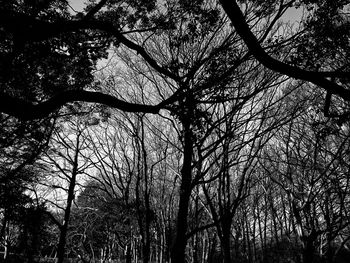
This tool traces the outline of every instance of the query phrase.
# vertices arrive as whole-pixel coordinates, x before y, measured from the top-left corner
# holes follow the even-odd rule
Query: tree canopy
[[[136,32],[150,34],[166,30],[170,31],[176,29],[178,18],[191,17],[187,25],[187,35],[191,36],[210,29],[213,23],[217,23],[219,17],[226,13],[234,29],[247,46],[251,55],[267,68],[284,75],[311,83],[347,101],[350,99],[347,84],[348,71],[346,58],[347,50],[347,28],[346,2],[342,1],[220,1],[220,5],[212,1],[176,1],[172,2],[144,1],[140,4],[133,1],[90,1],[84,11],[74,15],[70,13],[67,1],[5,1],[1,8],[2,47],[1,80],[2,85],[0,111],[24,119],[43,118],[66,104],[76,101],[82,101],[99,103],[125,111],[155,113],[177,100],[178,91],[163,100],[149,105],[128,102],[113,95],[99,91],[92,82],[94,66],[97,60],[107,56],[106,50],[111,45],[118,46],[122,45],[134,51],[146,61],[151,67],[170,79],[182,78],[169,70],[170,65],[161,64],[144,46],[133,39],[132,34]],[[272,44],[279,48],[286,46],[291,49],[289,58],[284,60],[273,57],[268,51],[271,47],[270,41],[272,36],[270,32],[277,21],[289,8],[303,8],[304,15],[299,19],[300,28],[277,43]],[[256,31],[253,24],[254,19],[243,14],[253,8],[256,17],[266,17],[265,29],[261,32]],[[216,7],[209,10],[205,6],[210,3]],[[325,112],[329,114],[327,101]]]

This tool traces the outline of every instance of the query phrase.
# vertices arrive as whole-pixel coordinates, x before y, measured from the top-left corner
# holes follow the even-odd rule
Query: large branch
[[[274,71],[296,79],[307,81],[316,85],[330,92],[339,96],[345,100],[350,102],[350,90],[347,89],[325,78],[322,72],[314,72],[301,69],[282,62],[272,57],[266,53],[255,36],[250,29],[236,1],[232,0],[219,0],[224,10],[227,14],[237,32],[243,40],[254,57],[264,66]]]
[[[133,112],[156,113],[160,110],[160,106],[156,105],[146,105],[126,102],[116,98],[116,97],[98,92],[85,91],[81,90],[72,90],[63,92],[43,102],[36,104],[35,105],[22,99],[16,98],[4,93],[0,92],[0,112],[2,112],[21,119],[28,120],[42,118],[57,110],[68,102],[81,101],[94,103],[98,103],[127,112]]]
[[[109,0],[101,0],[100,2],[95,5],[95,6],[91,8],[89,12],[88,11],[86,15],[85,15],[83,19],[88,20],[94,17],[98,11],[100,11],[107,2]]]

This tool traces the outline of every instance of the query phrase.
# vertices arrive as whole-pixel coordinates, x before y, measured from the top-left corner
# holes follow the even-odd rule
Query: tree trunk
[[[131,263],[132,261],[131,245],[131,241],[130,240],[130,244],[127,245],[126,250],[126,257],[125,262],[127,263]]]
[[[303,263],[312,263],[314,259],[314,248],[313,244],[310,243],[312,242],[307,242],[307,243],[304,249],[303,248],[303,253],[302,255],[303,259]]]
[[[68,228],[71,210],[72,203],[74,199],[74,190],[76,182],[76,179],[78,171],[78,167],[79,147],[79,135],[77,138],[74,158],[72,171],[70,180],[69,185],[67,201],[67,204],[64,213],[64,221],[60,229],[60,234],[58,246],[57,251],[57,259],[58,257],[57,263],[63,263],[65,251],[66,239]]]
[[[221,225],[222,231],[219,231],[221,235],[220,239],[221,245],[222,251],[223,249],[224,263],[230,263],[232,262],[231,257],[231,228],[232,222],[231,218],[229,214],[225,214],[225,215],[222,220]]]
[[[144,124],[142,118],[141,121],[141,128],[142,126],[141,133],[142,131],[141,138],[142,154],[143,158],[144,174],[144,193],[145,211],[145,232],[144,236],[145,240],[143,240],[143,261],[144,263],[148,263],[150,260],[151,238],[150,227],[151,229],[151,216],[150,193],[148,179],[148,173],[147,154],[147,150],[145,144]]]
[[[190,197],[190,192],[187,188],[189,187],[183,186],[184,183],[182,181],[181,186],[181,191],[179,204],[179,208],[177,218],[177,225],[175,241],[173,245],[171,259],[172,257],[172,262],[181,263],[185,263],[185,250],[187,242],[186,231],[187,233],[187,224],[188,208]]]
[[[228,235],[224,234],[222,248],[223,248],[224,256],[224,263],[229,263],[233,262],[231,260],[231,254],[230,241],[230,237]]]
[[[179,205],[177,219],[177,224],[176,235],[174,243],[172,248],[171,259],[171,263],[185,263],[185,252],[187,241],[186,235],[188,223],[188,209],[190,198],[191,193],[192,173],[191,165],[192,161],[193,147],[192,131],[190,125],[191,118],[183,118],[184,152],[184,157],[183,166],[181,172],[181,183],[180,190]]]
[[[315,243],[316,239],[317,241],[318,234],[315,229],[312,229],[311,233],[307,236],[302,238],[305,240],[303,241],[304,245],[302,255],[303,259],[303,263],[313,263],[314,261]]]
[[[9,220],[6,220],[6,216],[5,215],[4,218],[4,226],[3,224],[4,230],[4,253],[3,258],[6,263],[9,253]],[[5,214],[6,215],[6,209],[5,211]]]
[[[73,181],[71,181],[68,193],[67,204],[67,206],[65,210],[64,221],[64,222],[60,229],[60,233],[59,242],[57,250],[57,255],[58,259],[57,263],[63,263],[65,250],[66,238],[68,230],[68,226],[72,202],[74,198],[74,197],[75,175],[74,178],[74,186],[72,182]]]

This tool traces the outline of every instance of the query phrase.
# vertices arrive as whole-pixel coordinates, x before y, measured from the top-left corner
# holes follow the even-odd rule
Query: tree
[[[110,4],[104,19],[96,20],[93,17],[103,6],[108,1],[103,1],[90,10],[85,18],[69,15],[67,3],[62,1],[30,2],[11,1],[1,6],[1,24],[3,28],[2,41],[4,45],[1,50],[2,56],[2,75],[7,77],[0,80],[4,88],[1,94],[1,111],[19,117],[26,119],[40,118],[54,111],[67,102],[80,100],[106,103],[108,105],[123,109],[134,111],[139,107],[147,111],[155,112],[154,107],[147,107],[135,105],[121,101],[114,97],[100,92],[87,91],[81,90],[92,82],[92,71],[97,59],[106,55],[105,50],[112,41],[110,37],[122,40],[132,47],[133,43],[124,37],[118,29],[118,24],[127,27],[131,27],[140,20],[137,16],[146,17],[147,11],[152,11],[152,0],[146,9],[141,5],[135,4],[135,14],[126,7],[114,8]],[[112,23],[107,22],[112,13],[118,13],[121,8],[126,16],[130,11],[127,23],[122,16]],[[141,54],[147,54],[142,49]],[[108,34],[98,33],[102,31]]]
[[[40,166],[36,164],[31,166],[27,165],[18,172],[15,177],[2,181],[0,194],[1,228],[1,243],[4,248],[4,259],[12,260],[11,254],[23,254],[28,258],[29,262],[33,262],[33,257],[39,253],[40,247],[44,245],[43,239],[45,239],[44,233],[47,231],[47,227],[46,207],[38,200],[36,196],[32,195],[32,186],[37,184],[43,180],[43,172]],[[6,175],[6,169],[1,172]]]
[[[18,174],[16,178],[12,178],[12,180],[4,180],[1,186],[0,198],[1,202],[1,220],[2,218],[1,227],[1,242],[4,248],[4,259],[6,260],[10,252],[11,247],[16,245],[14,244],[16,243],[13,239],[11,243],[10,236],[17,235],[16,230],[12,231],[11,225],[16,226],[16,222],[18,222],[23,213],[24,207],[32,201],[29,196],[25,194],[26,186],[35,178],[29,169],[23,170]],[[2,173],[5,174],[7,170],[3,170]]]
[[[35,255],[36,257],[45,256],[49,256],[50,250],[50,246],[54,241],[56,237],[55,235],[56,233],[51,231],[53,224],[50,219],[48,215],[47,207],[42,204],[38,204],[33,203],[28,206],[27,204],[17,223],[20,227],[20,231],[18,239],[18,243],[14,251],[25,256],[30,263],[34,261]]]
[[[1,161],[0,166],[0,193],[4,210],[4,214],[11,213],[16,213],[17,207],[21,202],[23,206],[29,200],[25,192],[30,184],[37,183],[42,179],[41,167],[36,162],[43,150],[46,150],[49,138],[51,137],[53,123],[51,119],[47,119],[36,121],[26,121],[16,120],[15,118],[1,114],[0,143],[0,157]],[[5,214],[4,221],[7,221]]]
[[[73,256],[78,256],[85,260],[125,260],[130,261],[132,247],[128,245],[135,245],[132,238],[137,235],[135,228],[137,227],[137,210],[135,202],[130,202],[126,205],[123,198],[118,198],[109,194],[99,182],[93,180],[88,182],[84,189],[79,195],[77,199],[76,205],[72,210],[72,223],[69,230],[67,238],[67,242],[69,249],[69,253]]]
[[[65,255],[66,238],[68,230],[70,219],[72,205],[76,195],[78,180],[78,176],[84,174],[89,168],[91,164],[85,156],[88,152],[86,151],[87,147],[87,141],[83,134],[88,125],[88,120],[89,116],[79,118],[73,119],[68,122],[62,122],[60,126],[54,131],[54,135],[51,139],[50,147],[43,158],[41,158],[41,162],[45,164],[51,176],[47,179],[47,183],[43,183],[45,189],[47,186],[50,197],[45,201],[50,203],[57,212],[58,219],[52,214],[50,214],[53,221],[59,228],[59,241],[57,247],[57,255],[59,263],[63,262]]]

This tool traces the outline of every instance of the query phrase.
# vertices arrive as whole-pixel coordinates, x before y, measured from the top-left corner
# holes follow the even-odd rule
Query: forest
[[[86,0],[80,11],[74,7],[78,0],[0,0],[0,263],[11,263],[236,263],[350,263],[350,137],[350,0]]]

